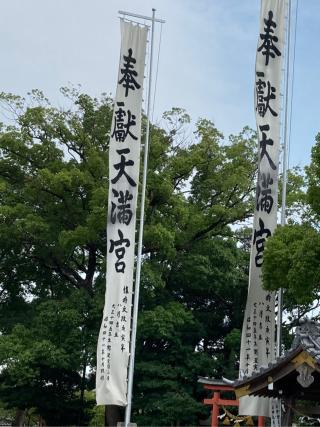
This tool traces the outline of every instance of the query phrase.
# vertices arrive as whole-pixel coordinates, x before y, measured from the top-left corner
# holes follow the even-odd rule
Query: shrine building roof
[[[320,400],[320,324],[308,319],[302,319],[300,326],[296,328],[295,335],[291,348],[283,355],[267,366],[262,367],[250,376],[245,376],[241,379],[233,382],[236,394],[238,398],[246,395],[270,397],[284,397],[288,396],[308,400]]]

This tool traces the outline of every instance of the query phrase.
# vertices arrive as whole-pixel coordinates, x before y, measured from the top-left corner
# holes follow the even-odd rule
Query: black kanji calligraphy
[[[263,255],[265,242],[267,238],[271,235],[271,231],[269,229],[265,228],[263,220],[259,217],[259,228],[258,230],[254,229],[254,236],[253,243],[256,247],[257,255],[256,253],[255,259],[255,263],[256,267],[261,267],[263,263]]]
[[[256,209],[259,211],[263,211],[268,213],[268,215],[271,211],[273,206],[274,201],[272,196],[271,193],[272,189],[269,187],[273,185],[273,180],[270,175],[270,173],[260,173],[258,179],[257,194],[257,198]]]
[[[125,176],[128,182],[131,186],[135,187],[136,185],[135,181],[129,176],[125,169],[134,165],[134,161],[132,160],[126,160],[125,154],[129,154],[130,153],[130,149],[129,148],[125,148],[125,149],[116,150],[117,153],[121,156],[120,158],[120,162],[116,164],[112,165],[118,172],[117,176],[112,179],[111,178],[112,185],[113,184],[117,183],[119,179],[123,176]]]
[[[115,225],[117,219],[119,223],[129,225],[131,221],[133,214],[131,207],[131,203],[127,203],[132,201],[133,196],[128,190],[124,191],[117,191],[116,189],[112,189],[113,196],[118,199],[118,204],[111,202],[111,222]]]
[[[117,102],[118,110],[115,110],[114,123],[114,128],[111,137],[115,137],[117,142],[124,142],[129,134],[135,141],[138,138],[131,132],[130,128],[136,125],[136,116],[129,110],[126,111],[120,108],[124,106],[124,102]]]
[[[119,240],[116,240],[110,239],[110,246],[109,253],[115,252],[116,258],[117,256],[117,261],[115,265],[116,272],[120,273],[124,273],[126,265],[124,261],[120,261],[124,258],[126,252],[125,248],[130,246],[130,242],[129,239],[124,238],[122,231],[118,229]]]
[[[124,60],[124,64],[120,71],[123,76],[122,77],[119,81],[118,83],[122,85],[125,89],[125,97],[127,97],[130,89],[131,90],[140,89],[141,86],[137,83],[136,78],[138,74],[136,70],[134,70],[134,65],[136,64],[136,60],[132,55],[132,50],[130,47],[128,50],[128,55],[123,56]]]
[[[256,82],[256,109],[258,113],[261,117],[264,117],[268,110],[269,110],[272,115],[276,117],[278,116],[277,112],[272,109],[270,105],[270,101],[276,99],[276,88],[271,85],[270,81],[266,82],[260,78],[265,76],[263,72],[257,72],[257,77],[260,77]]]
[[[262,139],[259,143],[260,147],[260,161],[262,160],[264,156],[266,157],[269,163],[270,167],[274,170],[276,170],[276,166],[272,160],[267,150],[267,146],[273,146],[274,142],[271,138],[267,139],[267,136],[266,131],[270,131],[270,127],[267,123],[267,125],[263,125],[259,126],[259,128],[262,133]]]
[[[278,37],[274,34],[274,30],[277,26],[276,22],[273,19],[273,12],[269,10],[268,14],[268,18],[264,20],[265,25],[264,29],[265,33],[260,35],[262,42],[261,46],[258,48],[258,52],[262,52],[265,57],[265,65],[269,65],[269,58],[274,58],[277,56],[281,56],[281,51],[277,48],[276,44],[278,41]]]

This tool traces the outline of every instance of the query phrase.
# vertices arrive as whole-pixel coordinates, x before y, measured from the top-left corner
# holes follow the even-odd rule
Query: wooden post
[[[258,416],[258,427],[264,427],[265,423],[264,425],[264,417],[262,416]]]
[[[211,427],[218,427],[219,406],[220,394],[220,392],[219,391],[215,391],[214,394],[212,401],[212,414],[211,423]]]

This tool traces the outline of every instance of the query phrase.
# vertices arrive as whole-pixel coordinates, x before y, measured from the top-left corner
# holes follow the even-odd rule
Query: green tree
[[[0,137],[1,157],[0,164],[1,188],[1,262],[1,302],[0,311],[2,336],[0,340],[2,372],[1,397],[9,405],[21,408],[36,407],[49,424],[83,423],[84,391],[87,385],[88,368],[94,366],[96,342],[103,304],[104,284],[99,275],[103,271],[106,239],[105,224],[107,197],[106,183],[108,136],[111,119],[111,101],[105,97],[101,102],[65,89],[64,93],[75,101],[75,110],[60,111],[50,106],[40,92],[34,90],[32,97],[37,106],[23,108],[23,99],[8,95],[2,94],[2,102],[13,111],[16,117],[15,126],[4,126]]]
[[[35,408],[48,424],[86,424],[92,411],[85,391],[94,388],[95,348],[104,300],[105,258],[107,239],[105,228],[108,192],[108,148],[113,102],[105,96],[98,100],[72,90],[62,89],[71,106],[68,110],[57,109],[38,91],[32,91],[30,104],[22,98],[6,94],[1,95],[2,107],[12,113],[13,124],[1,126],[0,139],[0,278],[1,318],[0,353],[1,375],[0,398],[8,407]],[[207,412],[200,401],[204,394],[197,384],[197,375],[235,375],[244,303],[247,291],[248,252],[239,246],[238,234],[233,228],[252,214],[256,169],[255,134],[248,128],[226,141],[210,120],[198,120],[194,137],[185,137],[185,129],[190,117],[183,110],[174,109],[164,115],[164,128],[152,125],[146,204],[146,221],[144,233],[144,252],[134,399],[134,417],[141,423],[151,425],[195,424]]]
[[[232,337],[239,336],[242,325],[243,308],[247,292],[247,275],[248,253],[237,247],[237,240],[230,226],[251,216],[256,158],[254,150],[255,135],[247,128],[238,136],[231,136],[229,143],[224,143],[222,136],[209,120],[200,120],[197,125],[197,140],[183,147],[171,136],[172,141],[158,140],[153,133],[147,199],[147,222],[145,230],[145,261],[143,271],[140,320],[138,335],[134,414],[139,424],[150,425],[163,425],[196,424],[206,411],[200,403],[204,393],[197,384],[197,376],[202,375],[220,376],[224,374],[232,377],[237,371],[236,361],[239,350],[239,339],[233,339],[234,348],[224,344],[224,338],[233,331]],[[181,116],[181,111],[173,110],[169,116],[173,123],[180,123],[188,117],[177,119],[176,112]],[[183,411],[180,406],[184,400]]]
[[[272,237],[267,242],[264,254],[263,279],[265,287],[271,290],[278,290],[281,286],[285,291],[285,306],[289,313],[289,318],[295,326],[298,319],[304,316],[319,305],[320,297],[320,271],[318,265],[318,261],[320,253],[320,236],[318,227],[320,211],[319,183],[320,175],[320,134],[316,138],[316,143],[312,150],[311,163],[305,170],[305,178],[298,170],[289,188],[289,202],[293,203],[295,209],[293,215],[289,216],[288,225],[278,228]]]

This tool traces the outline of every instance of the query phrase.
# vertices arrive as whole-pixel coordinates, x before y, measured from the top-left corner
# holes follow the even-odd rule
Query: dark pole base
[[[106,405],[105,408],[105,426],[108,427],[116,427],[118,422],[123,422],[124,420],[125,407],[114,405]]]

